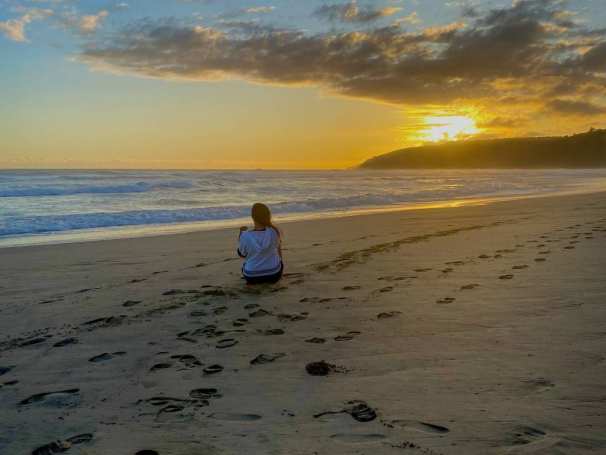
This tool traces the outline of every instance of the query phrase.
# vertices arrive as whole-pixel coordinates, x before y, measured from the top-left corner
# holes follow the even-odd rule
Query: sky
[[[603,0],[258,0],[0,0],[0,168],[218,169],[247,168],[347,168],[379,154],[428,142],[521,136],[566,135],[606,126],[606,11]]]

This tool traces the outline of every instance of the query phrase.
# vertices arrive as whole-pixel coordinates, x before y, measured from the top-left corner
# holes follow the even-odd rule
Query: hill
[[[516,138],[451,142],[406,148],[372,158],[359,165],[363,169],[406,169],[439,168],[450,169],[461,168],[465,169],[482,168],[587,168],[606,167],[606,129],[593,129],[588,132],[570,136],[554,137]]]

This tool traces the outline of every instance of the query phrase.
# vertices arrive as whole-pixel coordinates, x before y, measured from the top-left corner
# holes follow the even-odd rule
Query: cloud
[[[411,33],[394,25],[363,30],[311,33],[293,29],[282,29],[245,21],[226,23],[218,27],[205,27],[183,24],[176,20],[145,20],[133,23],[105,40],[91,42],[77,58],[97,69],[166,79],[213,80],[220,78],[237,78],[259,83],[286,85],[315,85],[337,94],[406,106],[466,102],[493,107],[500,105],[544,112],[544,106],[566,93],[567,99],[577,99],[591,94],[595,99],[606,96],[606,34],[580,27],[561,14],[561,0],[518,0],[510,7],[489,10],[468,21],[427,28]]]
[[[254,7],[242,8],[231,11],[224,12],[218,15],[218,18],[223,19],[230,19],[244,16],[248,15],[261,14],[266,14],[270,13],[275,10],[275,6],[258,6]]]
[[[79,28],[82,33],[91,33],[95,31],[99,26],[104,19],[108,16],[108,12],[104,10],[96,14],[90,15],[85,15],[80,18],[79,24]]]
[[[589,116],[593,116],[606,113],[606,107],[597,105],[587,101],[577,100],[553,99],[547,105],[548,108],[558,113],[566,115]]]
[[[7,38],[17,42],[28,42],[25,32],[26,25],[36,20],[42,19],[52,15],[53,11],[49,9],[32,8],[26,9],[21,8],[23,13],[22,16],[16,19],[11,19],[4,21],[0,21],[0,30]]]
[[[321,6],[314,11],[314,16],[332,21],[351,22],[360,22],[358,23],[372,22],[384,17],[391,16],[397,12],[402,8],[396,7],[373,8],[369,6],[360,8],[355,0],[346,3],[334,4],[329,4]]]
[[[408,23],[406,24],[416,25],[422,22],[422,21],[418,15],[419,14],[415,11],[403,17],[399,18],[395,21],[395,24],[398,25]]]
[[[528,121],[524,119],[512,117],[496,117],[489,120],[482,121],[478,122],[478,127],[482,129],[486,128],[493,129],[497,128],[498,129],[503,128],[510,129],[521,126]]]
[[[18,19],[11,19],[0,23],[0,31],[8,38],[14,41],[23,42],[27,41],[25,35],[25,25],[30,21],[28,21],[22,17]]]
[[[80,35],[89,35],[95,33],[101,26],[104,20],[109,16],[109,12],[106,10],[102,10],[94,14],[89,14],[81,15],[72,10],[64,12],[59,18],[59,22],[67,29]]]
[[[120,2],[115,4],[111,7],[111,10],[118,11],[126,10],[130,7],[128,3],[124,2]]]
[[[577,61],[581,66],[587,70],[591,71],[606,72],[606,41],[604,41],[599,44],[594,46],[590,49]]]
[[[256,7],[252,7],[245,9],[245,12],[249,14],[260,14],[269,13],[275,9],[275,7],[273,6],[260,6]]]

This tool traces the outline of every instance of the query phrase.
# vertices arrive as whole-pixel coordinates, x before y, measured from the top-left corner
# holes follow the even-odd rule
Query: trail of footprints
[[[520,243],[511,248],[497,250],[492,254],[481,254],[476,258],[482,260],[505,258],[507,254],[514,253],[528,246],[534,246],[537,250],[537,256],[532,259],[536,263],[542,263],[547,262],[548,256],[552,254],[552,250],[546,244],[562,244],[561,251],[574,250],[581,240],[591,240],[595,239],[595,234],[599,233],[606,234],[606,219],[601,219],[594,222],[587,222],[583,224],[574,224],[539,235],[538,238],[528,240],[524,243]],[[530,268],[530,264],[515,264],[510,267],[513,272],[518,272]],[[508,281],[515,279],[515,273],[503,273],[496,278],[502,281]],[[441,304],[448,304],[456,301],[455,297],[446,296],[437,300],[436,303]],[[460,286],[460,291],[471,290],[479,286],[476,282]],[[445,263],[448,265],[462,265],[471,261],[455,261]],[[447,268],[441,272],[451,272],[452,268]],[[414,271],[427,271],[432,269],[417,269]],[[567,234],[570,231],[574,231],[572,235]]]
[[[78,326],[51,327],[27,333],[0,342],[0,351],[48,345],[47,341],[54,341],[51,349],[66,349],[81,342],[75,335],[137,322],[191,305],[205,307],[189,311],[188,318],[201,321],[212,317],[216,320],[201,327],[176,333],[176,339],[188,344],[198,345],[202,339],[216,350],[228,350],[237,346],[241,335],[278,336],[286,333],[286,325],[307,320],[309,312],[275,314],[256,303],[249,303],[242,307],[247,313],[245,317],[223,317],[231,308],[226,304],[243,295],[260,296],[285,290],[286,286],[271,286],[240,290],[205,285],[199,289],[189,290],[171,289],[162,294],[170,300],[135,314],[107,316],[86,321]],[[534,262],[546,262],[554,247],[559,244],[562,252],[575,249],[580,242],[594,239],[596,235],[606,233],[606,218],[595,222],[568,226],[546,233],[510,248],[482,254],[475,259],[448,261],[443,268],[424,267],[414,269],[412,274],[379,277],[378,280],[394,283],[378,289],[371,294],[391,293],[398,282],[408,285],[422,274],[433,272],[448,274],[460,267],[477,260],[498,260],[522,248],[533,247],[538,251]],[[151,396],[137,401],[141,416],[152,415],[155,422],[180,421],[194,418],[197,412],[212,405],[213,401],[223,396],[216,387],[193,388],[186,397]],[[175,354],[160,350],[148,370],[149,375],[164,374],[169,371],[181,371],[200,369],[203,377],[212,377],[225,371],[224,366],[217,363],[206,364],[195,355],[187,352]],[[41,403],[57,408],[79,406],[81,390],[73,388],[63,390],[38,393],[21,400],[17,406],[25,408]],[[347,402],[343,409],[325,411],[313,416],[316,420],[346,414],[358,422],[371,422],[378,418],[379,412],[363,401]],[[95,436],[89,432],[49,443],[33,450],[31,455],[43,455],[64,452],[75,446],[92,442]],[[450,429],[439,424],[398,419],[389,421],[380,419],[384,427],[406,429],[439,435],[447,434]],[[346,367],[331,364],[322,360],[308,364],[305,368],[310,376],[325,376],[350,372]],[[362,434],[335,434],[330,438],[347,443],[353,443],[385,440],[386,436],[380,433]],[[512,444],[525,444],[545,435],[544,431],[521,426],[512,438]],[[249,361],[250,368],[262,368],[288,355],[282,352],[259,353]],[[313,337],[303,341],[312,344],[323,344],[327,342],[349,342],[362,334],[358,331],[350,331],[330,337]],[[239,422],[260,420],[262,416],[255,414],[211,413],[206,416],[211,419]],[[310,305],[349,302],[350,297],[307,297],[299,301]],[[123,351],[101,353],[90,358],[91,363],[103,364],[128,354]],[[390,447],[416,450],[420,453],[436,453],[408,441],[397,443],[386,441]],[[258,328],[248,332],[248,326],[268,318],[283,326]],[[380,312],[376,317],[378,321],[398,317],[400,311]],[[18,373],[18,366],[0,366],[0,376]],[[303,283],[303,274],[292,274],[284,278],[294,285]],[[128,309],[135,309],[145,302],[137,300],[127,300],[120,305]],[[460,286],[459,292],[474,291],[480,284],[468,283]],[[513,264],[510,270],[517,272],[529,269],[529,264]],[[537,387],[549,388],[554,386],[548,380],[531,382]],[[447,296],[438,300],[437,304],[452,304],[457,298]],[[136,455],[158,455],[157,451],[143,448]],[[359,291],[361,286],[348,285],[343,287],[344,292]],[[515,279],[514,272],[497,276],[501,280]],[[18,379],[1,383],[0,388],[16,384]],[[219,323],[225,323],[231,328],[219,328]],[[78,293],[86,293],[92,289],[82,289]],[[132,280],[137,283],[143,280]]]

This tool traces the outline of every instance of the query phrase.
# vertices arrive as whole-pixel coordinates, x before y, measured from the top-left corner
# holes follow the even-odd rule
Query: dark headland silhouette
[[[435,169],[439,168],[450,169],[461,168],[465,169],[498,168],[587,168],[606,167],[606,129],[592,129],[588,132],[564,137],[545,137],[458,141],[407,148],[371,158],[360,165],[361,169]]]

